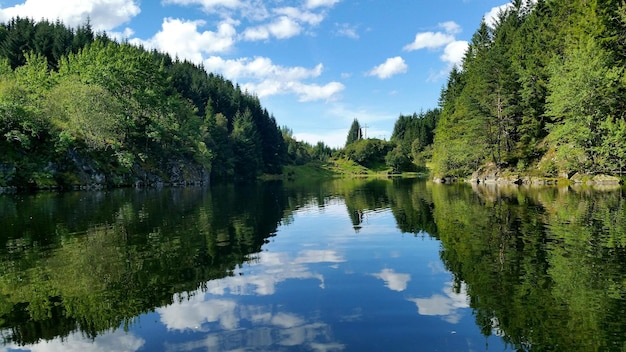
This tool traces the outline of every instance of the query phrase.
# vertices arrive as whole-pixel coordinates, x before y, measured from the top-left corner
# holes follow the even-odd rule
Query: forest
[[[89,23],[74,29],[66,27],[62,23],[16,18],[0,26],[0,141],[0,186],[26,188],[68,187],[87,184],[100,184],[104,186],[120,186],[142,184],[206,182],[210,180],[252,180],[262,173],[279,174],[295,152],[289,151],[290,135],[283,136],[284,129],[279,128],[274,117],[262,107],[257,97],[218,75],[207,73],[203,67],[154,51],[111,40],[105,33],[94,33]]]
[[[626,3],[621,0],[514,0],[491,22],[482,21],[472,37],[461,65],[452,69],[441,93],[437,108],[398,117],[390,141],[364,138],[359,120],[355,119],[348,133],[345,146],[337,151],[320,142],[314,145],[296,140],[288,126],[278,127],[274,116],[262,107],[257,96],[200,66],[159,52],[114,41],[104,33],[94,33],[88,23],[75,29],[61,23],[16,18],[0,26],[0,153],[5,156],[0,164],[0,187],[62,187],[95,183],[110,186],[226,180],[252,180],[263,174],[281,174],[284,166],[344,159],[370,169],[389,172],[429,171],[434,178],[467,178],[479,168],[542,177],[605,174],[621,176],[626,169]]]
[[[546,0],[530,1],[514,0],[506,10],[501,12],[491,28],[484,20],[473,35],[461,67],[453,69],[440,98],[441,115],[435,134],[432,157],[433,172],[437,176],[466,177],[483,165],[489,164],[498,169],[547,176],[571,177],[574,173],[622,175],[626,156],[626,82],[623,71],[626,60],[626,4],[620,0]]]
[[[461,65],[452,69],[440,96],[438,107],[418,115],[398,117],[388,149],[380,153],[388,165],[396,171],[429,168],[433,178],[467,178],[480,168],[502,173],[507,172],[531,176],[569,178],[576,174],[583,175],[607,174],[621,177],[626,168],[626,78],[623,71],[626,61],[626,3],[621,0],[542,0],[532,1],[514,0],[497,17],[494,24],[482,21],[473,35]],[[344,155],[358,162],[360,157],[352,152],[350,134]]]

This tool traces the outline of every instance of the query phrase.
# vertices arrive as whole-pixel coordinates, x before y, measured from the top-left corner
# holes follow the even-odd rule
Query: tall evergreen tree
[[[358,140],[362,139],[362,132],[361,127],[357,119],[355,118],[352,123],[348,133],[346,143],[345,145],[347,146],[353,143]]]

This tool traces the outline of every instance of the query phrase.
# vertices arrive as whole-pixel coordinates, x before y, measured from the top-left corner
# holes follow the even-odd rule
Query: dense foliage
[[[550,176],[579,173],[620,173],[624,171],[626,152],[626,121],[624,65],[626,61],[626,6],[620,0],[546,0],[530,1],[514,0],[506,10],[500,13],[493,28],[483,21],[472,38],[461,67],[452,71],[441,98],[441,118],[436,130],[433,151],[434,173],[439,176],[467,176],[480,166],[489,163],[501,168]]]
[[[16,18],[0,26],[0,151],[3,157],[0,167],[0,185],[41,187],[90,183],[127,184],[140,180],[147,183],[183,181],[212,178],[250,180],[262,173],[280,173],[287,158],[286,144],[273,116],[261,107],[259,100],[220,76],[208,73],[201,66],[175,60],[165,54],[113,41],[103,34],[94,35],[89,24],[74,30],[57,23]]]
[[[385,169],[395,173],[407,171],[421,171],[426,169],[425,163],[426,159],[430,159],[434,133],[441,112],[438,108],[417,114],[409,115],[400,115],[395,124],[393,133],[390,141],[373,138],[364,138],[363,128],[356,118],[352,123],[347,136],[345,147],[332,154],[334,157],[347,159],[367,168],[378,170]]]

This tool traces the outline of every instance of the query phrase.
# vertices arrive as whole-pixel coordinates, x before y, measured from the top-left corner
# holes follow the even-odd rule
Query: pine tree
[[[347,146],[353,143],[358,140],[362,139],[362,134],[361,127],[357,119],[355,118],[349,130],[346,143],[345,146]]]

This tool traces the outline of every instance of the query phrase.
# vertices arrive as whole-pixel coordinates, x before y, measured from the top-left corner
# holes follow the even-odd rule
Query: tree
[[[547,113],[554,120],[549,137],[558,152],[558,157],[562,161],[560,165],[561,171],[570,172],[593,172],[600,171],[599,162],[599,149],[605,136],[605,130],[601,127],[608,118],[614,117],[612,108],[619,97],[617,93],[623,74],[623,68],[614,66],[607,52],[591,37],[586,40],[568,50],[563,60],[555,60],[551,68],[552,77],[549,86],[550,94],[547,99]],[[605,124],[606,128],[612,128],[615,124]]]
[[[261,146],[260,136],[252,118],[250,110],[247,110],[242,113],[237,113],[234,123],[233,130],[230,135],[233,145],[233,152],[236,157],[234,163],[235,177],[240,180],[253,179],[260,173],[261,169],[262,158],[260,146]]]
[[[362,134],[361,127],[357,119],[355,118],[349,130],[345,147],[363,138]]]

